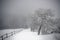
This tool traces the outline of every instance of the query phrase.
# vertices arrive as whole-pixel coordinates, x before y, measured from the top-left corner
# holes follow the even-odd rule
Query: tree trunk
[[[39,36],[41,31],[42,25],[42,24],[41,24],[38,30],[38,34]]]

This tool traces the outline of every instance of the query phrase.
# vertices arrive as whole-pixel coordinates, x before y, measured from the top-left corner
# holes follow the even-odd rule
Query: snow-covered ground
[[[22,30],[22,28],[20,29],[8,29],[0,30],[0,36],[5,34],[8,33],[15,31]]]
[[[60,34],[55,35],[55,34],[43,35],[39,35],[38,37],[37,32],[31,32],[31,30],[29,29],[24,29],[24,30],[12,36],[5,39],[6,40],[57,40],[56,38],[57,36],[58,40],[59,40],[60,40]]]

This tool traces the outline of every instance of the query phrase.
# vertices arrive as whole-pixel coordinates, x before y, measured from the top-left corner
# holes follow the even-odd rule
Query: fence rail
[[[22,30],[14,31],[13,31],[9,33],[4,34],[0,36],[0,40],[3,40],[11,36],[12,36],[17,33],[23,30],[21,29]]]

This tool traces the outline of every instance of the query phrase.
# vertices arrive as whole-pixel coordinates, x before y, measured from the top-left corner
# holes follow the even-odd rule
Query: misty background
[[[55,11],[55,13],[56,17],[60,17],[60,2],[59,4],[60,1],[58,0],[1,0],[1,11],[0,15],[1,13],[0,20],[0,29],[14,28],[23,28],[21,27],[25,28],[23,27],[29,27],[32,21],[31,21],[30,17],[34,14],[35,10],[39,9],[40,8],[47,9],[51,9]]]

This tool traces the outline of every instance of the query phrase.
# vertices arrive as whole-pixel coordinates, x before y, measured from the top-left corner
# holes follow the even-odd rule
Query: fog
[[[51,9],[55,11],[56,16],[60,17],[59,14],[60,13],[59,8],[59,0],[3,0],[1,1],[2,5],[1,3],[2,7],[2,17],[1,15],[2,21],[2,27],[0,28],[9,28],[13,27],[11,28],[18,27],[19,27],[24,24],[28,24],[26,23],[30,21],[29,17],[34,13],[34,11],[40,8],[47,9]],[[27,22],[27,20],[28,20],[28,21]]]

